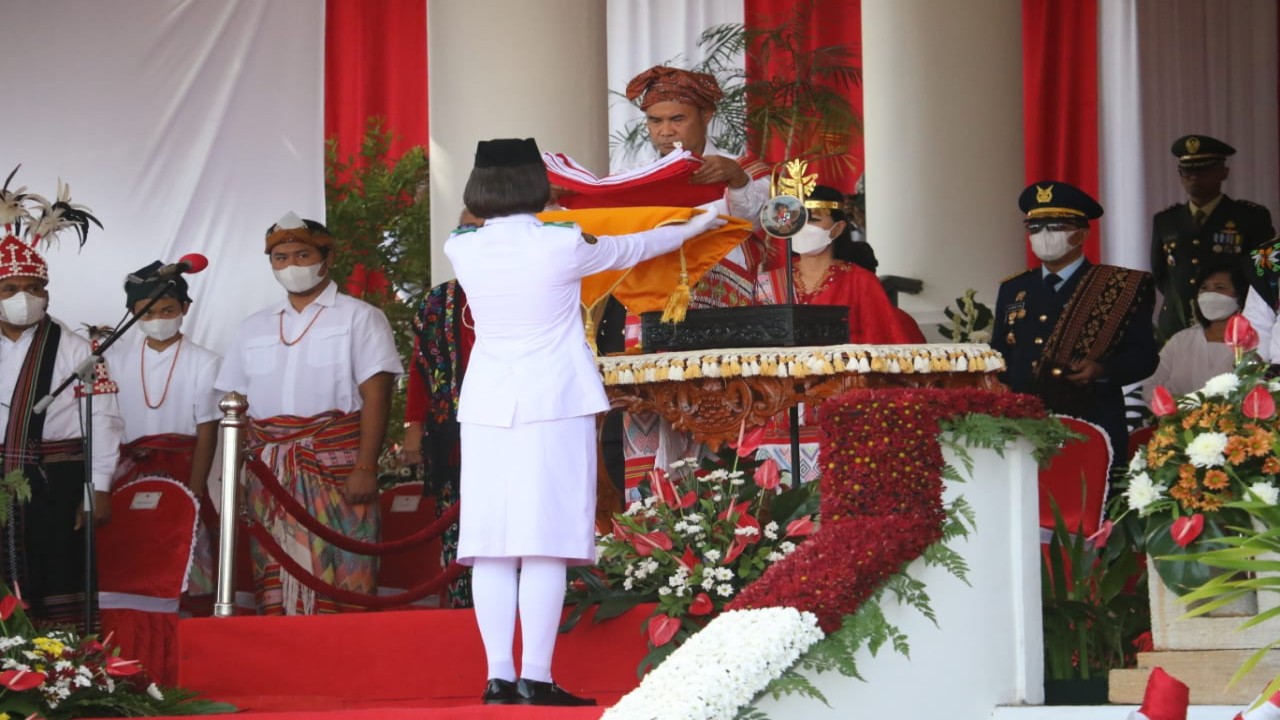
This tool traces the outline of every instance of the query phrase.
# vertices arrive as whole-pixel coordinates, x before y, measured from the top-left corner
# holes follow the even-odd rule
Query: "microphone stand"
[[[789,406],[789,435],[792,473],[791,482],[791,487],[798,487],[802,480],[800,454],[800,444],[799,425],[800,413],[798,404]],[[794,310],[798,305],[795,289],[794,272],[794,257],[792,245],[792,237],[788,236],[786,240],[786,268],[787,298],[793,309],[793,322],[795,319]]]
[[[95,492],[92,473],[93,449],[93,385],[96,367],[101,362],[104,353],[176,284],[175,278],[171,277],[147,298],[147,304],[137,313],[132,312],[125,323],[112,333],[53,390],[33,406],[33,412],[38,414],[46,411],[56,397],[66,390],[74,382],[79,381],[89,389],[83,394],[85,421],[83,434],[84,456],[84,482],[83,519],[85,559],[84,616],[84,634],[91,634],[96,605],[95,504]]]

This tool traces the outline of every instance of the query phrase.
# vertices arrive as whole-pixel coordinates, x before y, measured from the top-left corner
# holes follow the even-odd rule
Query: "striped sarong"
[[[355,464],[359,440],[359,413],[329,412],[313,417],[280,416],[252,420],[250,427],[250,448],[275,474],[282,486],[318,520],[343,535],[367,542],[379,542],[379,518],[377,504],[352,506],[343,497],[344,480]],[[376,593],[376,558],[341,551],[311,533],[287,513],[249,473],[249,502],[251,515],[269,531],[280,546],[300,565],[310,568],[314,576],[341,589],[370,594]],[[351,611],[361,609],[318,596],[284,571],[257,543],[251,543],[256,602],[260,614],[313,614]]]

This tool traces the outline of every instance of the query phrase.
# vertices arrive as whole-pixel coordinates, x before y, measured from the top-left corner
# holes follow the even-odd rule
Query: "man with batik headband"
[[[53,205],[21,189],[9,191],[8,180],[0,193],[0,221],[5,232],[0,244],[0,399],[6,404],[0,414],[0,433],[4,434],[3,473],[22,472],[31,486],[31,501],[12,505],[10,520],[0,532],[0,557],[6,582],[30,604],[29,614],[38,621],[75,622],[83,617],[85,566],[82,501],[85,495],[85,462],[90,463],[95,498],[93,519],[100,524],[110,520],[109,489],[122,426],[113,386],[105,376],[105,364],[93,388],[60,393],[42,414],[34,410],[36,403],[79,367],[91,354],[90,343],[47,314],[49,269],[39,250],[60,230],[74,227],[83,243],[90,222],[97,223],[85,208],[70,203],[66,186],[60,186],[58,200]],[[86,391],[99,394],[92,406],[93,456],[87,458],[82,435],[80,399]]]
[[[339,292],[329,275],[334,240],[323,224],[290,213],[267,230],[265,247],[276,279],[287,291],[287,299],[248,317],[240,327],[215,384],[219,390],[243,392],[249,403],[251,450],[269,466],[282,487],[318,519],[345,536],[367,542],[378,541],[377,463],[384,439],[394,380],[402,371],[389,322],[379,309]],[[319,580],[351,592],[374,593],[376,558],[342,551],[315,536],[279,506],[270,492],[250,475],[250,511],[266,527],[280,547]],[[332,612],[347,608],[306,588],[281,568],[279,562],[254,543],[252,555],[259,611],[272,614]]]
[[[1077,417],[1097,424],[1107,432],[1117,464],[1125,464],[1128,436],[1122,387],[1146,378],[1157,368],[1158,358],[1151,322],[1154,308],[1154,294],[1149,273],[1107,265],[1092,265],[1082,254],[1091,221],[1103,215],[1103,208],[1085,192],[1064,182],[1045,181],[1026,187],[1019,200],[1031,248],[1042,264],[1004,280],[999,288],[991,346],[1003,354],[1007,367],[1001,378],[1015,391],[1038,395],[1051,411]]]
[[[220,362],[219,356],[189,340],[180,330],[191,303],[187,281],[180,275],[164,278],[156,276],[162,264],[158,260],[135,272],[124,284],[127,310],[139,318],[138,329],[107,352],[119,386],[119,405],[126,424],[114,484],[118,486],[142,475],[171,477],[189,487],[203,507],[210,506],[207,484],[217,444],[217,422],[221,416],[218,406],[220,395],[213,389]],[[208,528],[202,520],[197,539],[196,554],[188,592],[193,595],[207,595],[213,592],[212,548]],[[148,302],[159,292],[159,299],[147,309]]]
[[[1254,203],[1229,197],[1222,193],[1222,187],[1231,172],[1225,163],[1237,151],[1225,142],[1205,135],[1189,135],[1178,138],[1170,150],[1177,159],[1179,177],[1187,196],[1187,201],[1172,205],[1154,216],[1151,244],[1151,266],[1156,288],[1163,295],[1158,321],[1158,337],[1162,343],[1179,331],[1198,322],[1192,304],[1197,296],[1206,264],[1220,265],[1223,259],[1234,259],[1245,269],[1252,283],[1273,310],[1277,300],[1277,281],[1280,277],[1280,257],[1272,247],[1264,248],[1275,234],[1268,209]]]
[[[656,65],[633,78],[626,88],[627,99],[637,102],[644,114],[650,143],[661,157],[680,147],[701,158],[704,163],[689,177],[692,184],[724,184],[728,214],[757,223],[760,210],[769,196],[769,167],[749,157],[737,159],[725,155],[709,137],[710,124],[723,93],[713,75]],[[754,238],[734,250],[719,264],[711,269],[692,290],[690,308],[752,305],[752,288],[759,265],[763,259],[763,243]],[[694,206],[702,203],[672,198],[671,206]]]

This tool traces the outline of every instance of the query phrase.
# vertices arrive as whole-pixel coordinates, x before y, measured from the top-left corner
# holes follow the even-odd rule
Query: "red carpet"
[[[477,703],[485,681],[484,654],[472,611],[429,610],[280,618],[255,617],[184,619],[179,626],[179,685],[248,710],[236,717],[287,720],[317,717],[332,711],[346,718],[386,718],[396,720],[415,718],[540,718],[593,719],[637,684],[636,667],[647,650],[640,626],[652,607],[642,606],[619,618],[595,625],[585,618],[571,633],[559,636],[553,672],[558,683],[570,692],[596,698],[602,707],[574,709],[484,706]]]

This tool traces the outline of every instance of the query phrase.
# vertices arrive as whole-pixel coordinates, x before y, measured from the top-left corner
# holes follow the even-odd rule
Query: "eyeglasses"
[[[1059,232],[1070,232],[1081,229],[1080,225],[1066,221],[1054,220],[1037,220],[1025,222],[1028,234],[1037,234],[1044,231]]]

